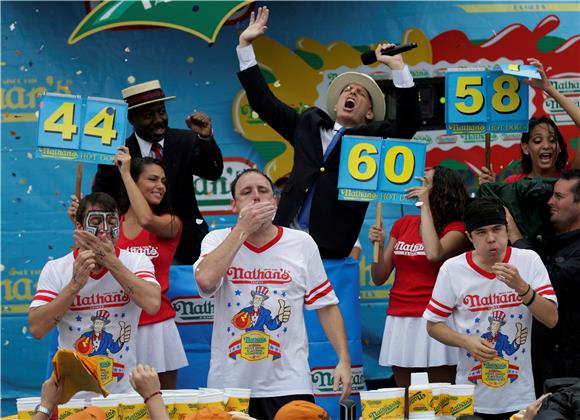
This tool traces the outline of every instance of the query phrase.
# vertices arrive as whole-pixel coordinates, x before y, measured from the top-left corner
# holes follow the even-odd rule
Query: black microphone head
[[[377,61],[375,52],[374,50],[370,50],[361,54],[361,60],[364,65],[369,65],[374,63]]]

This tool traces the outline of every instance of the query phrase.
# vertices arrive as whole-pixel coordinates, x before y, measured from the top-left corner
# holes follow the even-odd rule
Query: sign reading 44
[[[78,96],[48,93],[43,98],[40,104],[37,157],[52,158],[110,164],[114,164],[113,159],[118,147],[124,144],[127,121],[127,104],[119,100],[93,97],[88,97],[85,102]]]

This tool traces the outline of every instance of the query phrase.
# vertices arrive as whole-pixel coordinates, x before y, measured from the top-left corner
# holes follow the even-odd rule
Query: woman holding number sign
[[[127,147],[121,147],[115,158],[125,189],[122,193],[120,207],[123,213],[118,247],[132,251],[144,253],[152,260],[162,291],[161,309],[154,317],[142,312],[139,324],[137,346],[137,361],[154,367],[159,374],[162,389],[172,389],[176,388],[177,369],[188,365],[187,360],[174,319],[176,313],[166,295],[169,285],[169,268],[181,236],[182,224],[179,218],[170,212],[165,170],[162,162],[149,157],[132,159]]]
[[[522,134],[521,143],[521,173],[511,175],[505,179],[505,183],[515,182],[526,177],[546,177],[557,178],[566,167],[568,163],[568,155],[567,146],[562,134],[554,121],[545,115],[538,118],[530,118],[528,132]],[[533,79],[523,82],[546,93],[553,98],[572,119],[578,128],[580,128],[580,109],[572,101],[557,90],[549,81],[543,66],[536,58],[531,58],[527,61],[532,65],[536,66],[541,76],[541,80]],[[496,175],[492,169],[483,167],[479,176],[479,184],[496,182]],[[580,167],[580,141],[576,147],[576,156],[574,162],[574,168]]]
[[[421,210],[421,216],[404,216],[395,222],[391,230],[386,247],[379,258],[379,262],[372,264],[371,273],[374,284],[381,285],[386,282],[394,268],[396,268],[394,284],[390,292],[390,299],[379,362],[383,366],[392,366],[397,386],[409,387],[411,371],[427,371],[431,382],[454,382],[457,359],[456,351],[435,341],[428,336],[422,314],[430,299],[439,268],[445,260],[462,252],[469,246],[464,233],[465,229],[461,220],[468,197],[463,179],[458,172],[439,166],[426,171],[420,187],[412,187],[407,190],[407,198],[416,198]],[[386,236],[382,225],[372,225],[369,231],[369,240],[378,242],[383,250]]]

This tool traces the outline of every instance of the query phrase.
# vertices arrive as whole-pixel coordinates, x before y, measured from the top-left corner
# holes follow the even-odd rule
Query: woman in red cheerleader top
[[[143,312],[139,321],[137,348],[137,361],[141,364],[148,364],[157,370],[162,389],[175,389],[178,369],[188,364],[181,340],[174,320],[175,312],[166,294],[169,287],[169,271],[181,234],[182,224],[179,218],[170,211],[164,164],[160,161],[149,157],[131,159],[128,147],[121,147],[115,157],[125,189],[125,198],[120,204],[121,212],[125,211],[121,219],[121,226],[118,247],[132,251],[144,253],[153,261],[157,279],[161,286],[162,292],[161,308],[156,315],[150,316]]]
[[[445,260],[466,250],[468,243],[462,218],[468,196],[463,179],[457,171],[438,166],[425,172],[421,187],[413,187],[408,190],[407,198],[417,197],[421,214],[404,216],[395,222],[387,239],[383,226],[373,225],[369,231],[369,240],[379,242],[382,251],[378,263],[372,263],[371,274],[373,282],[378,285],[385,284],[394,268],[395,276],[391,291],[379,361],[382,366],[392,366],[397,386],[406,387],[410,385],[411,372],[428,371],[430,382],[454,382],[457,354],[455,349],[444,345],[429,337],[426,330],[426,322],[422,316],[431,296],[439,268]]]
[[[567,167],[569,157],[566,142],[556,123],[550,118],[546,116],[530,119],[528,132],[522,133],[521,142],[521,157],[520,166],[521,172],[507,177],[503,182],[508,183],[515,182],[527,177],[542,177],[557,178]],[[537,59],[531,58],[527,62],[537,67],[542,79],[532,79],[524,82],[552,97],[571,118],[579,129],[580,127],[580,109],[568,98],[561,93],[550,83],[543,66]],[[492,170],[483,167],[479,176],[479,184],[496,182],[496,175]],[[574,169],[580,169],[580,141],[576,145],[575,157],[573,165]]]

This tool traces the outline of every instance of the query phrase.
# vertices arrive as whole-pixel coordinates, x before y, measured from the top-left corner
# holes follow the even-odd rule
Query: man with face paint
[[[112,372],[105,372],[104,382],[107,389],[114,393],[130,392],[131,388],[128,379],[128,374],[136,364],[136,332],[141,309],[153,316],[160,308],[160,290],[151,261],[143,254],[121,250],[115,246],[119,233],[119,218],[116,202],[106,193],[93,193],[81,200],[76,216],[74,238],[77,249],[63,257],[50,261],[44,267],[39,278],[37,290],[29,309],[29,320],[31,335],[40,340],[55,327],[59,330],[59,348],[73,349],[90,357],[97,357],[101,363],[106,362],[113,366]]]
[[[275,224],[307,231],[314,238],[323,259],[338,259],[348,257],[357,239],[369,203],[338,200],[338,175],[342,135],[373,136],[410,139],[420,126],[419,96],[410,72],[401,55],[389,56],[380,54],[380,49],[391,48],[394,44],[379,44],[375,51],[377,60],[387,66],[396,88],[397,101],[396,120],[386,120],[385,98],[378,84],[368,75],[355,72],[346,72],[335,78],[327,90],[326,111],[312,105],[300,113],[274,96],[263,76],[257,62],[252,43],[266,32],[269,12],[266,6],[258,8],[257,16],[252,12],[249,26],[240,34],[237,52],[240,65],[238,76],[252,109],[259,114],[260,119],[267,123],[294,147],[294,159],[292,172],[282,191],[278,209],[274,220]]]

